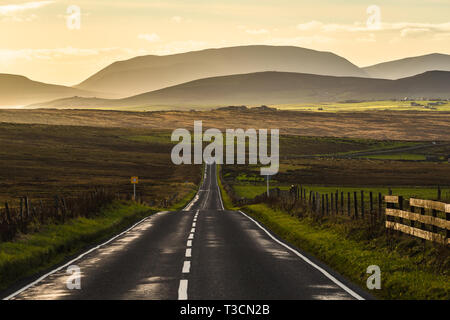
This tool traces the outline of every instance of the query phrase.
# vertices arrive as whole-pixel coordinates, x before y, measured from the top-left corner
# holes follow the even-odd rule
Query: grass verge
[[[244,207],[244,211],[257,219],[284,240],[310,253],[331,267],[361,286],[365,288],[368,275],[366,271],[369,265],[378,265],[382,273],[382,289],[370,292],[376,296],[385,299],[443,299],[448,300],[450,296],[450,276],[435,274],[424,269],[415,263],[414,260],[395,251],[380,247],[373,243],[348,239],[331,225],[318,225],[308,218],[299,219],[281,211],[274,210],[264,204],[257,204]]]
[[[63,224],[53,224],[45,226],[40,232],[28,235],[24,235],[15,241],[0,243],[0,290],[3,290],[19,280],[45,270],[64,261],[68,257],[77,254],[90,245],[100,242],[118,233],[133,223],[158,211],[137,203],[117,201],[103,209],[96,218],[79,218],[73,219]]]
[[[448,273],[440,274],[433,271],[426,263],[433,264],[433,257],[439,256],[439,247],[433,247],[422,253],[418,250],[417,240],[408,238],[399,242],[394,250],[389,249],[387,245],[378,239],[371,241],[363,241],[350,237],[337,225],[330,223],[319,224],[308,217],[300,219],[279,210],[275,210],[264,204],[257,204],[243,207],[242,210],[260,222],[282,239],[291,244],[311,254],[354,282],[364,288],[369,274],[365,273],[369,265],[377,265],[381,268],[382,289],[370,292],[375,296],[382,299],[435,299],[450,300],[450,277]],[[236,209],[218,179],[225,209]]]

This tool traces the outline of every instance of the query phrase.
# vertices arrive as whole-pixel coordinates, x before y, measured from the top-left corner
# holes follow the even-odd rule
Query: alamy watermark
[[[376,5],[372,5],[368,7],[366,11],[369,16],[366,22],[367,29],[372,30],[380,30],[381,28],[381,8]]]
[[[370,265],[367,269],[366,273],[371,274],[368,278],[366,282],[366,285],[369,290],[373,290],[375,289],[380,290],[381,288],[381,270],[379,266],[375,265]]]
[[[220,164],[246,164],[246,147],[248,144],[248,164],[268,166],[260,169],[261,175],[268,176],[277,174],[279,169],[279,129],[270,129],[270,156],[268,152],[268,135],[269,131],[266,129],[246,129],[226,129],[225,138],[221,130],[213,128],[207,130],[203,133],[202,121],[194,121],[194,130],[193,137],[187,129],[177,129],[173,131],[171,140],[179,143],[172,149],[171,158],[173,163],[177,165],[184,164],[201,164],[205,162],[209,164],[215,163]],[[206,146],[203,150],[203,142],[211,142]]]
[[[72,265],[67,268],[66,272],[69,276],[66,281],[66,285],[67,289],[72,290],[81,290],[81,270],[79,266],[75,265]]]
[[[81,29],[81,9],[79,6],[75,5],[71,5],[66,9],[67,14],[66,19],[66,25],[69,30],[77,30]]]

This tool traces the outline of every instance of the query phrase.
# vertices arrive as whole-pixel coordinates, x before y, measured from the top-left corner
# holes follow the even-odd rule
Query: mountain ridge
[[[215,48],[163,56],[152,55],[135,57],[130,59],[116,62],[99,71],[74,87],[92,91],[115,92],[128,96],[156,90],[191,81],[210,77],[267,71],[296,72],[326,75],[359,76],[366,76],[365,72],[346,59],[331,52],[321,51],[299,47],[289,46],[250,45],[221,48]]]
[[[182,108],[216,106],[265,104],[269,105],[306,102],[328,102],[352,99],[371,100],[401,99],[405,97],[417,98],[421,97],[450,98],[450,72],[442,71],[431,71],[418,75],[397,80],[350,77],[339,77],[297,73],[271,71],[236,75],[213,77],[192,81],[182,84],[158,90],[121,99],[86,99],[74,97],[36,105],[32,107],[76,108],[87,107],[133,107],[170,106]]]

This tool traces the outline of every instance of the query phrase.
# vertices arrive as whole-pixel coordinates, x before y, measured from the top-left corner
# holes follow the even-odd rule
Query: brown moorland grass
[[[322,112],[256,110],[176,111],[142,112],[107,111],[103,110],[72,110],[34,109],[32,110],[0,110],[0,122],[31,124],[71,125],[82,126],[167,129],[182,128],[192,128],[194,120],[204,120],[204,127],[227,128],[280,128],[282,134],[310,136],[325,136],[359,138],[382,140],[436,141],[450,141],[450,112],[390,111],[343,112],[338,113]]]
[[[17,124],[1,123],[0,128],[0,200],[3,206],[4,201],[10,201],[11,206],[17,205],[19,196],[28,196],[31,200],[52,199],[54,195],[70,196],[75,193],[88,191],[99,187],[129,195],[132,191],[130,176],[140,176],[140,181],[137,190],[144,200],[159,206],[162,200],[172,200],[173,203],[195,190],[201,175],[199,166],[174,166],[170,158],[171,143],[165,139],[157,139],[161,135],[166,136],[167,134],[148,129],[130,128],[99,128],[83,126],[64,126]],[[149,141],[136,141],[129,138],[142,135],[153,136],[157,138]]]

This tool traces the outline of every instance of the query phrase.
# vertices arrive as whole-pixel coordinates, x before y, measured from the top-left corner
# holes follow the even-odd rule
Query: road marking
[[[191,233],[195,233],[195,228],[192,228],[191,231]]]
[[[190,271],[191,262],[189,261],[184,261],[182,272],[183,273],[189,273]]]
[[[240,210],[239,212],[253,222],[271,238],[276,242],[295,254],[296,255],[315,268],[323,274],[329,279],[344,290],[353,297],[358,300],[365,300],[365,299],[349,288],[329,273],[327,271],[316,264],[300,253],[296,250],[290,247],[276,238],[255,220]]]
[[[217,182],[217,173],[216,175],[216,186],[218,191],[220,203],[222,210],[224,210],[224,207],[221,195],[221,192],[219,186]],[[217,167],[216,165],[216,169],[217,171]]]
[[[178,291],[178,300],[187,300],[187,296],[188,280],[183,280],[185,279],[181,280],[180,279],[180,283]]]
[[[185,256],[187,257],[191,257],[192,255],[192,250],[193,249],[189,248],[185,250],[187,251],[186,252]]]
[[[192,227],[196,227],[196,222],[193,222]]]
[[[129,228],[115,236],[103,243],[98,245],[95,247],[81,254],[77,257],[73,259],[65,264],[45,274],[36,280],[15,292],[3,299],[4,300],[10,300],[24,291],[37,284],[49,276],[73,264],[77,261],[81,259],[85,256],[102,247],[110,243],[119,237],[127,233],[133,229],[137,226],[154,216],[155,214],[142,219],[133,225]],[[157,213],[160,214],[167,213],[167,211]]]
[[[188,240],[187,243],[187,247],[192,247],[192,240]]]
[[[194,234],[191,233],[188,238],[190,240],[192,240],[194,238]]]

